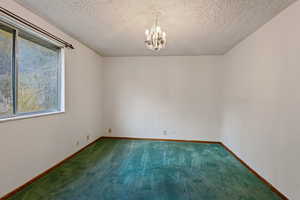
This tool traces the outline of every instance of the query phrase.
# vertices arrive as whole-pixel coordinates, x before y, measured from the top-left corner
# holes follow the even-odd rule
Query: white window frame
[[[7,121],[23,119],[39,117],[65,113],[65,51],[64,46],[56,41],[41,34],[9,18],[2,14],[0,14],[0,24],[2,24],[15,31],[15,36],[14,43],[15,41],[14,47],[16,48],[15,52],[17,52],[18,32],[20,30],[27,32],[27,33],[46,41],[56,46],[60,49],[59,52],[59,58],[60,62],[58,68],[58,106],[57,111],[46,111],[48,110],[36,112],[18,113],[17,112],[6,116],[0,116],[0,123],[3,122]],[[15,64],[14,68],[16,72],[18,68],[18,60],[16,55],[14,59]],[[15,97],[17,98],[17,96],[15,93]],[[12,103],[16,103],[17,99],[16,101]]]

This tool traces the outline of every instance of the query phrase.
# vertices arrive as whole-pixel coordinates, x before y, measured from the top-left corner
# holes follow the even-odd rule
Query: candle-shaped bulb
[[[157,26],[156,30],[159,34],[161,31],[161,30],[160,26]]]

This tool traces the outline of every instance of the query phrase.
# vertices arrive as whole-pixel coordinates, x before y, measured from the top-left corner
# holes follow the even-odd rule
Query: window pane
[[[4,117],[3,116],[12,114],[13,110],[13,106],[12,100],[13,102],[12,93],[12,61],[13,39],[13,33],[9,29],[5,27],[0,24],[0,117]]]
[[[31,112],[50,111],[54,111],[58,110],[58,103],[59,95],[58,97],[59,86],[58,81],[60,77],[58,77],[59,55],[59,49],[48,44],[38,39],[31,36],[28,36],[21,33],[18,42],[19,52],[18,50],[19,59],[18,68],[19,66],[18,83],[18,113]]]

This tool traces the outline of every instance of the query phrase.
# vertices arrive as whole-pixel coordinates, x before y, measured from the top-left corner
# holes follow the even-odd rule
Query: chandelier
[[[147,48],[154,51],[158,52],[159,51],[163,48],[165,48],[166,44],[166,33],[162,31],[160,26],[159,25],[158,18],[157,16],[154,24],[150,30],[148,29],[145,31],[146,39],[145,43]]]

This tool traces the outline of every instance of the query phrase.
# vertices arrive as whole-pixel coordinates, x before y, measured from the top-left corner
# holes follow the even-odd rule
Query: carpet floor
[[[255,176],[234,157],[219,144],[206,144],[198,143],[133,140],[103,139],[88,147],[77,155],[35,182],[13,196],[9,200],[277,200],[281,198],[271,191],[271,189]]]

